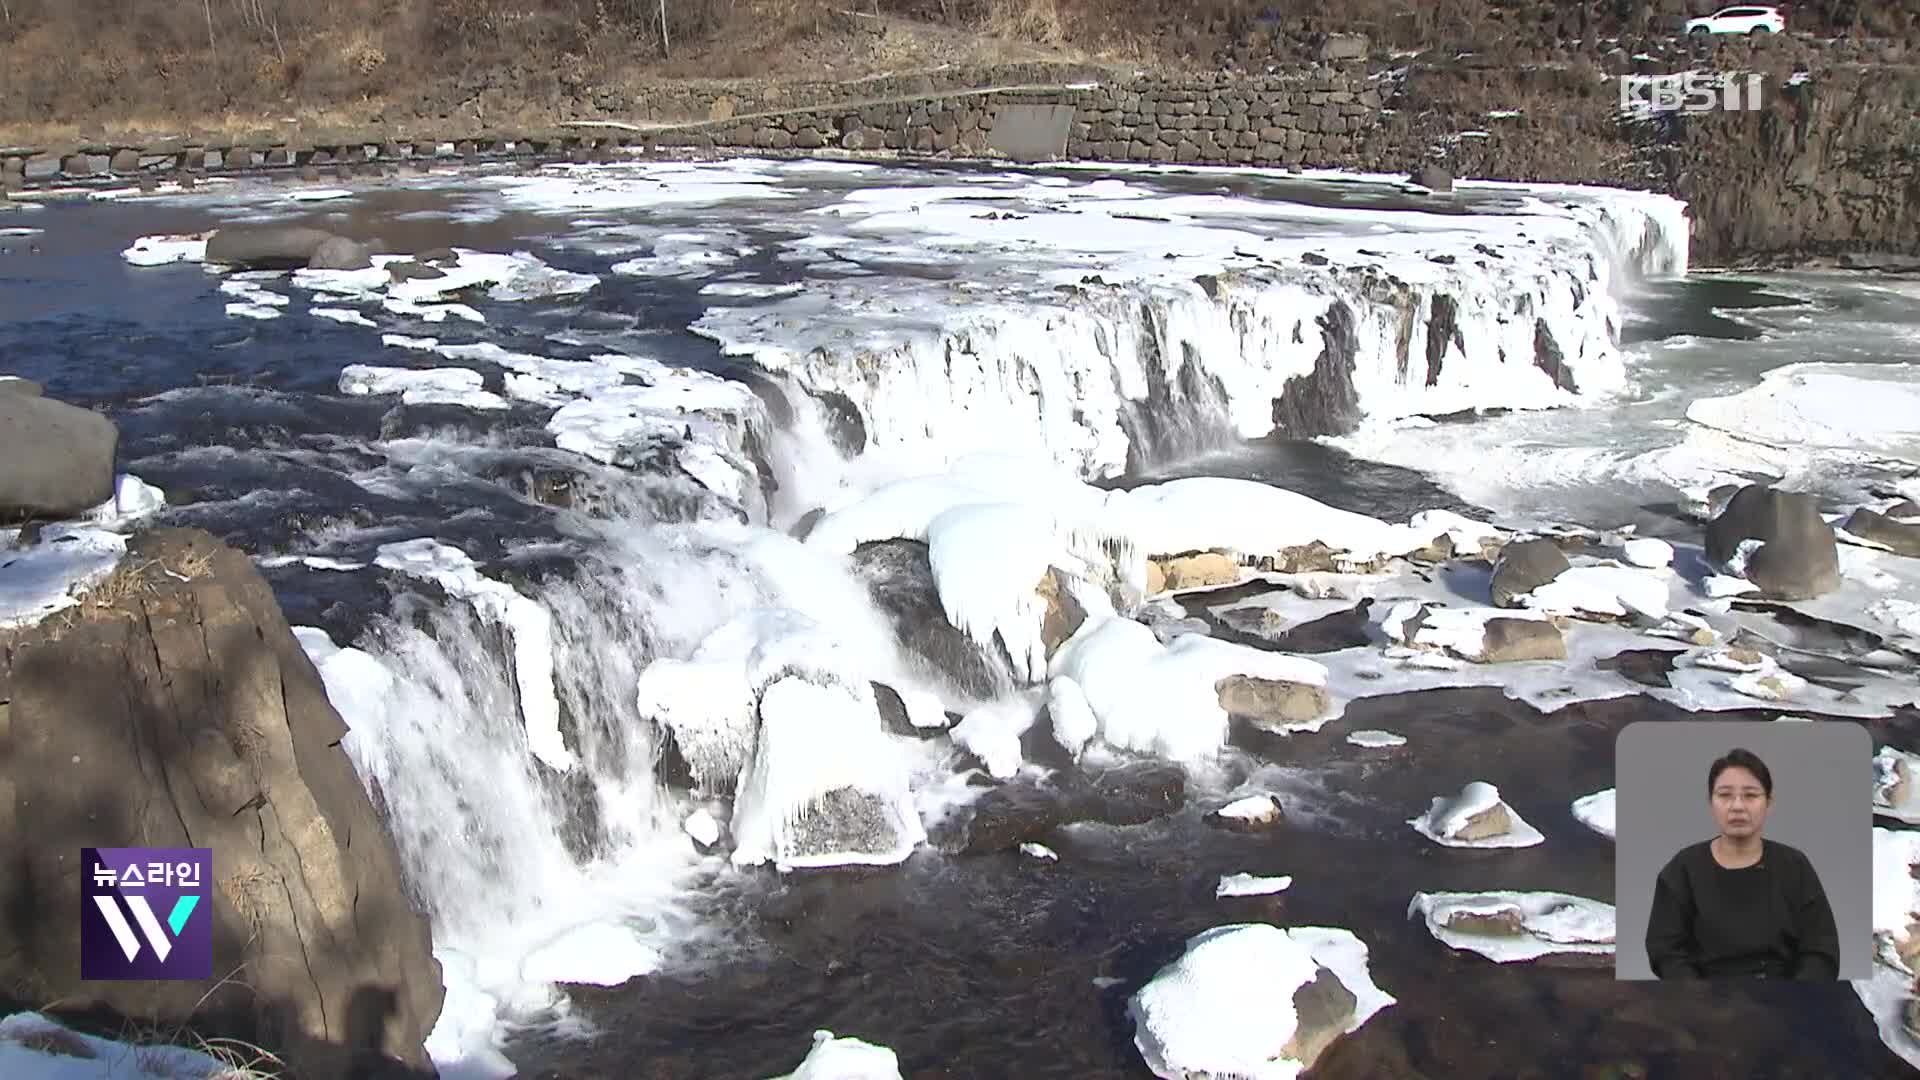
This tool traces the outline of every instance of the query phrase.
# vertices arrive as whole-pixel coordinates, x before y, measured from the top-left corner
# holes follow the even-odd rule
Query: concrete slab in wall
[[[1074,114],[1073,106],[1067,105],[1014,104],[1001,106],[995,117],[988,141],[990,148],[1016,161],[1040,161],[1064,158]]]

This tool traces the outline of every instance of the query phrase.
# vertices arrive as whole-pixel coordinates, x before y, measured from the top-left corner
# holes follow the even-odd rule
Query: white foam
[[[1129,1014],[1135,1025],[1135,1044],[1151,1072],[1165,1080],[1185,1080],[1198,1076],[1229,1076],[1258,1080],[1294,1080],[1305,1065],[1281,1054],[1299,1025],[1292,998],[1323,969],[1330,970],[1356,999],[1354,1014],[1341,1028],[1349,1034],[1396,1000],[1373,984],[1366,966],[1366,946],[1346,930],[1316,927],[1284,928],[1258,923],[1225,925],[1191,937],[1184,952],[1129,1000]]]
[[[563,982],[604,986],[616,986],[658,970],[663,961],[659,951],[637,939],[632,933],[617,925],[591,924],[572,929],[528,954],[522,963],[521,977],[531,983]]]
[[[42,530],[40,541],[24,549],[0,548],[0,628],[15,628],[34,625],[53,613],[78,605],[76,595],[112,574],[126,552],[126,538],[109,530],[59,525]]]
[[[1041,861],[1058,861],[1058,856],[1057,852],[1043,844],[1035,842],[1025,842],[1020,845],[1019,849],[1023,854]]]
[[[1557,953],[1608,955],[1614,953],[1615,909],[1612,905],[1564,893],[1494,891],[1482,893],[1452,892],[1416,893],[1410,904],[1407,916],[1422,915],[1432,936],[1452,948],[1472,951],[1500,963],[1522,962]],[[1467,932],[1450,928],[1447,924],[1455,915],[1489,915],[1514,910],[1520,913],[1522,933],[1510,934]]]
[[[1611,840],[1615,835],[1615,789],[1609,788],[1575,799],[1571,805],[1572,815],[1582,824]]]
[[[1271,895],[1287,890],[1294,879],[1290,876],[1264,877],[1243,873],[1222,875],[1216,887],[1215,896],[1219,898]]]
[[[990,776],[1004,780],[1016,775],[1023,761],[1020,739],[1036,720],[1041,702],[1037,694],[1025,693],[985,703],[971,710],[949,730],[949,736],[955,745],[970,752],[985,765]]]
[[[567,772],[575,766],[574,756],[566,747],[559,728],[559,704],[554,692],[551,617],[545,608],[507,584],[481,575],[477,564],[460,549],[426,538],[380,545],[375,565],[435,583],[451,596],[469,601],[483,620],[504,627],[511,636],[520,706],[529,751],[556,771]]]
[[[1350,732],[1346,739],[1348,743],[1365,748],[1393,748],[1403,746],[1408,742],[1405,737],[1389,731],[1370,729]]]
[[[1505,806],[1512,825],[1507,832],[1474,840],[1465,839],[1456,835],[1473,816],[1503,804],[1497,787],[1483,781],[1473,781],[1464,786],[1455,797],[1434,797],[1427,813],[1407,822],[1421,834],[1445,846],[1476,848],[1508,848],[1533,846],[1544,842],[1544,836],[1524,820],[1513,807]]]

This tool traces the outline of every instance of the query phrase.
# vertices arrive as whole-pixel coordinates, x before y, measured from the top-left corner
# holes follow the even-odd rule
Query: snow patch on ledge
[[[39,542],[23,549],[0,546],[0,630],[30,626],[55,613],[79,604],[75,595],[112,574],[126,552],[126,538],[105,529],[65,526],[44,528]]]
[[[15,1080],[246,1080],[254,1074],[192,1048],[155,1043],[136,1044],[101,1038],[77,1032],[40,1013],[19,1012],[0,1019],[0,1075]]]

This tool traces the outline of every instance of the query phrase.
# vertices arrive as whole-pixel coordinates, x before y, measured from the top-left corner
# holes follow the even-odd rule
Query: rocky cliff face
[[[407,902],[396,852],[339,742],[347,732],[266,584],[245,556],[197,530],[168,529],[136,536],[115,575],[92,590],[92,602],[23,630],[0,631],[0,981],[0,1005],[126,1018],[143,1025],[189,1024],[200,1035],[241,1038],[273,1050],[302,1078],[432,1074],[422,1045],[440,1010],[444,992],[426,921]],[[213,979],[207,982],[80,982],[80,849],[85,846],[170,846],[212,848]]]
[[[1679,120],[1673,133],[1673,149],[1663,159],[1673,174],[1673,190],[1693,207],[1697,256],[1705,263],[1774,259],[1790,255],[1832,256],[1868,250],[1920,256],[1920,70],[1858,67],[1828,72],[1806,84],[1781,90],[1767,109],[1749,112],[1719,112]]]
[[[1345,164],[1385,171],[1403,170],[1422,160],[1440,160],[1457,176],[1612,185],[1668,191],[1688,201],[1693,224],[1690,262],[1701,266],[1781,262],[1861,253],[1920,254],[1920,64],[1840,61],[1824,53],[1770,53],[1767,46],[1730,45],[1700,59],[1699,70],[1763,74],[1761,109],[1661,116],[1635,123],[1622,123],[1617,82],[1601,81],[1601,69],[1578,61],[1523,69],[1491,60],[1409,68],[1381,121]],[[1792,65],[1808,68],[1806,81],[1789,86]],[[1615,76],[1630,69],[1621,62],[1607,68]],[[1678,60],[1658,70],[1688,66]]]

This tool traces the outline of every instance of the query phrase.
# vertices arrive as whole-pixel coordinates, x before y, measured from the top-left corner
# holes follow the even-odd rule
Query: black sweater
[[[1677,852],[1658,875],[1646,935],[1646,947],[1654,973],[1662,979],[1755,975],[1806,980],[1837,980],[1840,948],[1833,914],[1816,871],[1804,853],[1789,845],[1763,839],[1762,858],[1754,866],[1730,870],[1718,865],[1706,840]]]

